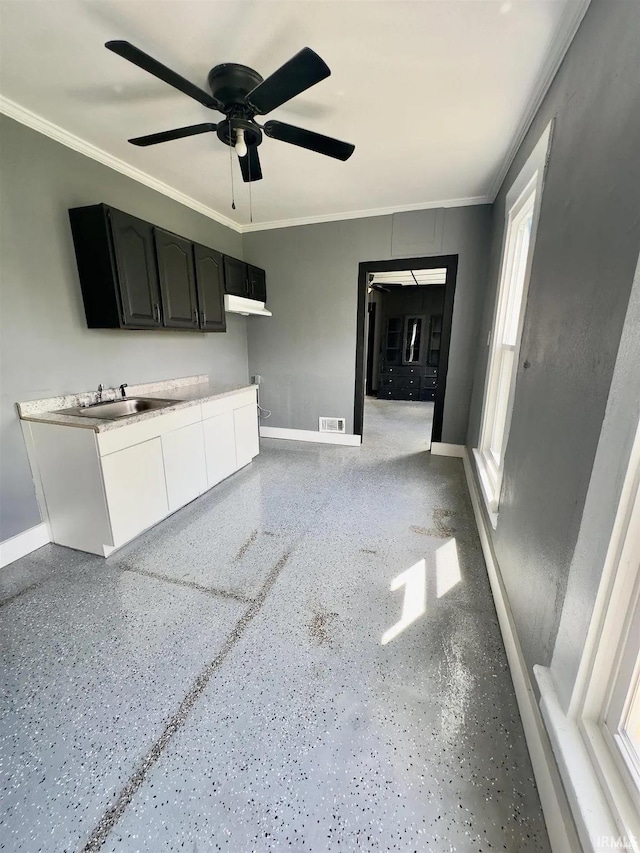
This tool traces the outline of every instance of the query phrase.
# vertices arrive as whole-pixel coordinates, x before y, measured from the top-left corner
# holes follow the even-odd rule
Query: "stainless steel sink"
[[[181,401],[175,400],[152,398],[133,397],[120,400],[97,403],[84,407],[77,407],[60,410],[56,413],[111,420],[168,407]]]

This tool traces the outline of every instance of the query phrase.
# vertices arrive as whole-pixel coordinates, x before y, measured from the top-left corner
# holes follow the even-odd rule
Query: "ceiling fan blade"
[[[341,160],[346,161],[353,153],[355,149],[354,145],[304,129],[277,121],[267,121],[263,128],[266,135],[272,138]]]
[[[222,104],[209,94],[128,42],[120,40],[106,42],[105,47],[115,53],[129,61],[209,108],[222,111]]]
[[[262,174],[257,145],[250,145],[246,156],[239,158],[239,161],[244,182],[254,182],[262,179]]]
[[[305,47],[254,89],[246,96],[246,100],[257,114],[264,115],[332,74],[324,61],[311,48]]]
[[[177,139],[191,136],[208,132],[216,131],[217,125],[212,123],[203,123],[148,135],[127,140],[137,146],[144,147]]]

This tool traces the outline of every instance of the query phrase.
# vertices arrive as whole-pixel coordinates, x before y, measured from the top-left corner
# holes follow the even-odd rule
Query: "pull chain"
[[[236,210],[234,191],[233,164],[233,152],[232,154],[233,145],[229,145],[230,164],[231,184],[232,205],[231,206],[232,210]],[[232,133],[231,124],[230,126],[230,141],[232,140],[231,133]]]

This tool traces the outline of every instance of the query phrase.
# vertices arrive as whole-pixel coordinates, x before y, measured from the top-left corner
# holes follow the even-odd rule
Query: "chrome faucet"
[[[122,383],[119,387],[122,399],[126,399],[126,393],[125,389],[128,387],[127,383]]]
[[[98,403],[102,402],[104,389],[104,385],[100,382],[96,395],[96,403]]]

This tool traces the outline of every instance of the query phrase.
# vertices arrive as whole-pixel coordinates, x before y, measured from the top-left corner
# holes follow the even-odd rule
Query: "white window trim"
[[[613,741],[601,724],[611,702],[612,687],[616,682],[623,650],[629,637],[632,620],[640,603],[640,573],[637,556],[640,550],[640,427],[639,423],[616,516],[585,646],[568,710],[563,713],[550,672],[546,667],[533,667],[541,692],[541,707],[584,849],[590,851],[613,849],[640,851],[640,814]]]
[[[479,444],[473,451],[482,493],[491,524],[495,529],[497,524],[504,463],[512,416],[517,370],[527,297],[540,213],[544,181],[553,123],[550,123],[545,129],[529,158],[507,193],[505,207],[505,221],[499,282],[492,326],[488,341],[489,350]],[[498,465],[489,449],[497,403],[498,385],[500,361],[497,357],[498,338],[502,339],[502,330],[508,295],[506,283],[511,270],[513,258],[508,241],[513,222],[535,192],[535,198],[529,246],[522,292],[512,371],[506,403],[506,413],[500,463]],[[499,327],[500,335],[494,334]]]

